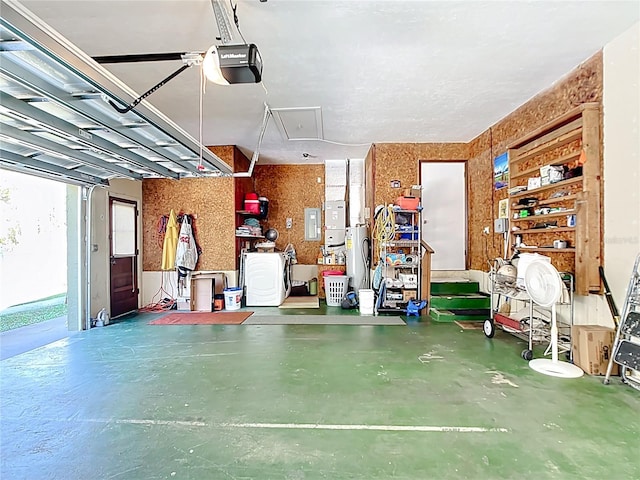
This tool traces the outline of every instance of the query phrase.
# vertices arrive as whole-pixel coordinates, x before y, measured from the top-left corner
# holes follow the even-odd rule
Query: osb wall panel
[[[393,144],[381,143],[375,144],[373,156],[375,164],[375,169],[373,173],[374,183],[374,205],[379,205],[391,203],[407,188],[419,183],[419,164],[420,160],[429,161],[467,160],[468,156],[468,149],[467,144],[457,143],[433,143]],[[391,188],[391,180],[400,180],[401,188]]]
[[[413,185],[420,183],[420,161],[459,161],[468,159],[468,144],[454,143],[447,143],[439,144],[433,143],[415,144],[375,144],[373,152],[373,170],[374,208],[370,211],[375,212],[375,206],[392,203],[408,189]],[[391,180],[400,180],[400,188],[391,187]],[[374,239],[373,252],[377,251],[378,246]]]
[[[495,191],[493,187],[493,158],[505,152],[509,144],[556,118],[582,103],[602,101],[603,69],[602,52],[598,52],[547,90],[538,95],[470,142],[469,147],[470,159],[468,163],[469,193],[469,210],[468,226],[470,244],[469,249],[470,268],[488,271],[488,262],[495,258],[503,255],[503,240],[501,234],[482,235],[483,228],[489,225],[493,233],[493,219],[497,218],[499,201],[507,197],[507,188]],[[558,257],[558,268],[567,270],[568,256],[564,255]],[[493,208],[485,208],[488,204]]]
[[[180,180],[158,179],[144,179],[142,185],[143,271],[160,271],[162,248],[162,237],[158,232],[158,223],[161,216],[168,215],[172,207],[176,213],[186,213],[195,215],[196,239],[202,250],[196,269],[201,270],[234,270],[236,266],[235,241],[235,229],[234,178],[189,178]],[[210,148],[219,157],[233,167],[235,146]]]
[[[298,263],[303,264],[316,264],[319,251],[322,241],[305,241],[304,236],[304,208],[321,208],[324,197],[324,165],[312,164],[310,165],[257,165],[254,170],[255,188],[257,193],[269,199],[268,219],[262,223],[265,227],[278,229],[279,235],[275,248],[283,250],[289,242],[295,247]],[[292,218],[292,229],[286,229],[286,218]],[[321,182],[316,181],[319,177]]]

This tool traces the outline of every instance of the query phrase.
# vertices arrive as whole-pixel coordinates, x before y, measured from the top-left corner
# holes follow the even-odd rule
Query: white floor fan
[[[532,301],[539,306],[551,309],[551,328],[550,333],[552,358],[533,359],[529,363],[530,368],[538,372],[546,375],[564,378],[577,378],[583,376],[583,371],[576,365],[558,360],[558,332],[556,312],[556,304],[560,299],[564,284],[557,270],[550,263],[539,261],[534,261],[526,269],[524,279],[526,289]]]

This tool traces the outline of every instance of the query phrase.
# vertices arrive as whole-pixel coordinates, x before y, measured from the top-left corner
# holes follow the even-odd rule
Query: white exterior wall
[[[625,296],[635,258],[640,252],[640,131],[639,127],[640,109],[640,23],[636,23],[633,27],[605,46],[604,51],[604,207],[604,263],[605,273],[618,309],[622,311]]]
[[[142,202],[142,182],[128,179],[112,179],[108,188],[96,188],[92,194],[91,203],[91,226],[90,239],[91,251],[90,294],[91,302],[90,313],[93,318],[104,306],[110,314],[110,260],[109,255],[110,251],[109,238],[109,196],[137,201],[140,214],[137,219],[138,237],[137,249],[140,253],[138,264],[138,271],[139,287],[142,280],[142,220],[141,216]]]

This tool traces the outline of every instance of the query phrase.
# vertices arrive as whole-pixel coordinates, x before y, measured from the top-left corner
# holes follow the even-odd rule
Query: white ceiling
[[[268,123],[258,163],[320,163],[327,159],[363,158],[373,142],[467,142],[556,81],[640,19],[640,1],[388,1],[238,0],[237,14],[244,39],[257,45],[264,61],[263,84],[238,84],[229,86],[207,85],[203,100],[202,142],[206,145],[238,145],[250,158],[257,145],[266,102],[271,108],[321,107],[323,141],[292,141],[283,139],[273,120]],[[210,0],[148,0],[126,1],[102,0],[23,0],[24,5],[90,56],[141,53],[204,51],[217,40],[218,31]],[[190,68],[148,97],[149,102],[199,140],[199,68]],[[140,95],[183,64],[174,61],[104,65]]]

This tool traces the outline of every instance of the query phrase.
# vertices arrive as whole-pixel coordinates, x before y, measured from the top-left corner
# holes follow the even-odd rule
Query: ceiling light
[[[202,62],[202,67],[204,74],[209,81],[221,85],[229,85],[229,83],[223,76],[220,68],[220,64],[216,45],[212,45],[207,51]]]

